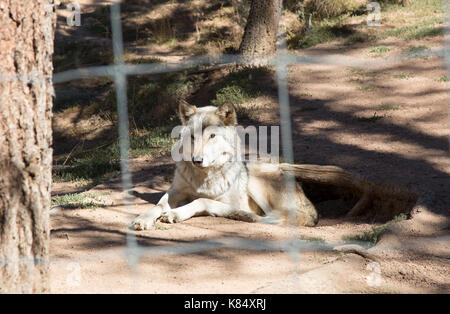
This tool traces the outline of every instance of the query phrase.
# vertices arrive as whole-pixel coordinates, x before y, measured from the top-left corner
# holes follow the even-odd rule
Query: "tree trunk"
[[[248,56],[270,56],[275,54],[277,50],[277,46],[276,46],[278,26],[282,7],[282,0],[252,0],[250,11],[241,44],[240,43],[239,53]]]
[[[56,15],[50,0],[0,0],[0,190],[0,293],[39,293],[48,291],[49,213],[50,202],[52,151],[51,147],[52,135],[51,125],[53,88],[52,81],[52,63],[53,43]]]

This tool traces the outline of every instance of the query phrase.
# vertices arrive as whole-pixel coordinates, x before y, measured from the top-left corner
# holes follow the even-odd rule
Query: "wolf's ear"
[[[179,114],[181,121],[183,125],[186,125],[187,122],[192,115],[195,114],[197,108],[195,106],[191,105],[185,101],[183,100],[182,100],[179,105]]]
[[[215,113],[223,122],[225,126],[233,126],[237,125],[237,116],[236,111],[234,105],[228,102],[225,103],[219,106]]]

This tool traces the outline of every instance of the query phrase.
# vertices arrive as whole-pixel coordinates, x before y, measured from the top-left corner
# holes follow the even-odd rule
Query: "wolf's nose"
[[[203,158],[201,157],[195,156],[192,158],[192,162],[196,165],[201,165],[203,161]]]

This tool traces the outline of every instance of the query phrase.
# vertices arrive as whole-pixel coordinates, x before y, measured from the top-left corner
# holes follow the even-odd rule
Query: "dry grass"
[[[365,4],[369,1],[345,0],[311,0],[305,3],[304,9],[300,10],[300,17],[303,21],[303,25],[288,28],[288,46],[292,49],[301,49],[336,40],[340,41],[345,45],[352,45],[356,43],[376,43],[387,39],[398,40],[402,42],[409,42],[431,37],[443,36],[444,27],[442,13],[442,2],[438,0],[416,0],[408,6],[403,6],[400,1],[379,1],[381,5],[381,27],[374,27],[367,25],[367,13]],[[308,24],[311,17],[312,25]]]
[[[353,13],[360,10],[365,7],[367,1],[363,0],[308,0],[305,5],[305,13],[308,15],[313,15],[314,18],[319,19],[327,19],[337,17],[346,14]]]

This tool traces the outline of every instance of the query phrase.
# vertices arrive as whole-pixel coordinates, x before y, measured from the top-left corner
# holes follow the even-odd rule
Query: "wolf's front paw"
[[[135,230],[148,230],[152,228],[154,224],[154,218],[142,215],[133,220],[130,227]]]
[[[176,212],[172,210],[172,211],[163,212],[161,217],[161,221],[167,223],[176,223],[182,221],[179,216]]]

